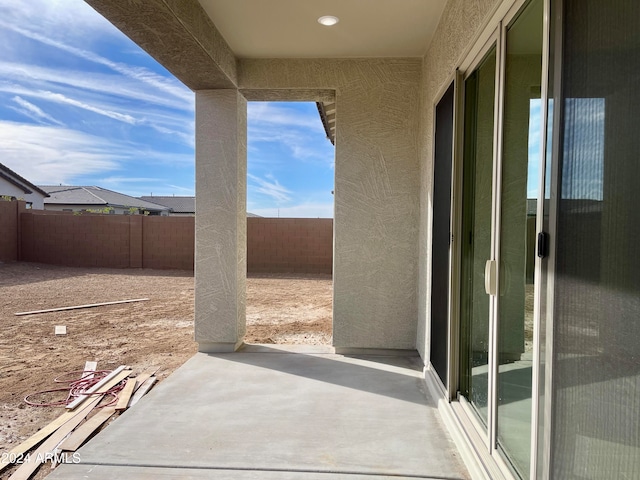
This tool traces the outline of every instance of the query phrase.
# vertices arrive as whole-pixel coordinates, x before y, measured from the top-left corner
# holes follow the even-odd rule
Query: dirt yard
[[[81,370],[86,360],[98,361],[98,369],[112,369],[123,364],[130,365],[136,373],[152,367],[159,367],[157,374],[160,382],[195,353],[197,346],[193,339],[193,322],[194,280],[191,272],[172,271],[69,268],[27,263],[0,264],[0,321],[3,329],[0,338],[0,452],[6,452],[62,413],[62,407],[32,407],[22,402],[25,395],[38,391],[55,388],[54,377],[67,372]],[[247,343],[331,344],[332,284],[330,275],[296,276],[264,275],[247,279]],[[18,312],[147,297],[149,301],[26,316],[14,316]],[[55,336],[55,325],[66,325],[67,336]],[[41,470],[35,478],[44,478]]]

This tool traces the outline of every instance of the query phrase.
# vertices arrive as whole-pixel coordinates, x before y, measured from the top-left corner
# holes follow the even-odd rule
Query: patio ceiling
[[[198,0],[237,57],[245,58],[376,57],[416,57],[424,54],[433,36],[445,4],[446,0],[255,0]],[[326,15],[339,17],[339,23],[331,27],[320,25],[317,19]]]
[[[85,0],[193,90],[238,87],[238,58],[335,58],[422,57],[428,48],[447,0],[211,0],[124,2],[120,0]],[[327,136],[335,144],[335,98],[326,98],[327,91],[299,91],[298,97],[288,100],[301,100],[304,95],[315,98]],[[340,19],[336,25],[329,27],[318,24],[318,17],[332,15]],[[242,92],[248,100],[261,100],[270,94],[262,90],[258,98],[246,89]],[[282,91],[275,91],[275,97],[282,96]]]

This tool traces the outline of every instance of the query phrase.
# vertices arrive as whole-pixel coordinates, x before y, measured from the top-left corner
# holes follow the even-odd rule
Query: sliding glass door
[[[564,38],[554,68],[562,83],[562,96],[555,101],[558,117],[555,181],[551,232],[555,241],[555,260],[552,269],[554,303],[550,314],[553,327],[551,437],[549,474],[551,478],[592,480],[601,479],[639,479],[640,474],[640,134],[637,123],[640,106],[640,3],[636,0],[564,0],[555,18],[560,24]]]
[[[461,232],[459,394],[467,400],[491,454],[499,454],[514,474],[529,479],[531,455],[532,374],[534,326],[533,304],[535,279],[534,270],[536,251],[536,215],[539,196],[542,121],[540,100],[542,65],[543,0],[533,0],[507,17],[499,32],[497,45],[491,46],[483,58],[465,78],[464,137]]]
[[[504,109],[500,201],[500,293],[498,301],[498,322],[497,433],[498,446],[523,478],[529,477],[531,441],[531,430],[534,304],[534,273],[536,240],[537,200],[539,196],[541,148],[541,105],[540,96],[542,69],[542,0],[535,0],[506,27],[506,53],[504,79]]]
[[[489,327],[489,297],[485,292],[484,278],[485,262],[491,255],[492,194],[493,172],[493,131],[495,109],[496,47],[493,45],[477,68],[465,81],[465,142],[464,146],[462,230],[460,234],[462,251],[461,300],[461,353],[460,392],[469,402],[484,425],[488,424],[489,363]]]

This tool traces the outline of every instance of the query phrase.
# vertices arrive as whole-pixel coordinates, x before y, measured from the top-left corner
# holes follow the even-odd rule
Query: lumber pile
[[[2,454],[0,461],[0,473],[14,464],[19,464],[8,480],[28,480],[42,464],[50,463],[52,468],[61,463],[77,463],[82,459],[76,451],[92,435],[111,418],[118,415],[136,403],[145,394],[149,391],[156,381],[156,368],[140,373],[133,378],[131,368],[123,365],[105,375],[90,388],[75,397],[70,397],[63,414],[15,447],[10,451]],[[82,373],[82,380],[92,377],[97,367],[96,362],[87,362]]]

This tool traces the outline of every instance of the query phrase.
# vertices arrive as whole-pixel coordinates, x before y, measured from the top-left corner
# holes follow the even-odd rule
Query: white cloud
[[[49,100],[53,102],[66,104],[92,112],[116,120],[133,125],[139,123],[139,120],[127,114],[124,114],[103,108],[94,106],[65,96],[61,94],[46,91],[44,92],[35,92],[41,98]]]
[[[153,167],[166,165],[165,166],[188,168],[195,171],[194,160],[194,155],[187,153],[181,153],[165,152],[151,149],[136,145],[126,145],[127,154],[138,164],[147,165]]]
[[[33,115],[38,119],[42,120],[46,120],[57,125],[63,126],[62,122],[60,122],[47,113],[43,112],[41,108],[34,104],[25,100],[26,99],[16,96],[11,99],[22,107],[26,111]]]
[[[195,133],[193,132],[187,133],[178,131],[168,128],[149,122],[144,122],[160,133],[167,135],[174,136],[180,139],[182,143],[195,148]]]
[[[324,160],[328,163],[333,163],[334,159],[332,155],[319,149],[317,144],[310,142],[310,134],[294,130],[287,130],[275,125],[268,127],[258,127],[254,125],[250,125],[248,129],[248,139],[250,143],[254,144],[262,142],[267,143],[277,143],[287,146],[294,157],[301,160],[315,158]],[[259,146],[255,151],[260,151]]]
[[[173,136],[186,146],[194,147],[194,126],[193,114],[177,114],[154,109],[136,103],[121,106],[121,111],[114,111],[108,102],[110,99],[104,96],[91,94],[75,89],[69,89],[69,93],[80,95],[82,100],[70,97],[61,93],[55,93],[50,91],[30,89],[19,85],[0,81],[0,92],[10,93],[15,95],[38,99],[61,105],[68,105],[88,111],[122,122],[132,125],[147,126],[165,135]],[[27,115],[25,111],[21,109],[20,113]],[[37,117],[31,116],[29,117],[38,121]]]
[[[256,125],[262,125],[271,126],[276,125],[282,127],[300,128],[322,133],[324,130],[319,114],[309,115],[287,107],[274,102],[249,102],[247,108],[248,121]]]
[[[291,191],[282,186],[278,181],[278,180],[271,175],[266,175],[267,179],[263,179],[251,174],[248,174],[248,179],[252,180],[255,185],[249,187],[252,191],[266,195],[278,202],[285,202],[290,200]]]
[[[63,94],[42,90],[34,90],[23,87],[19,85],[3,82],[0,81],[0,91],[2,92],[20,95],[32,98],[36,98],[41,100],[45,100],[53,103],[69,105],[104,115],[110,118],[126,122],[131,124],[136,123],[135,119],[130,115],[120,113],[107,110],[108,106],[99,106],[93,105],[68,97]]]
[[[121,150],[119,145],[91,135],[61,127],[28,125],[4,121],[0,121],[0,157],[3,163],[35,184],[63,184],[70,183],[74,177],[117,169],[124,158],[116,153]]]
[[[62,126],[65,125],[61,122],[60,122],[43,111],[37,106],[18,96],[15,96],[12,100],[19,105],[23,109],[14,109],[39,122],[43,120]]]
[[[6,113],[11,109],[30,119],[20,123],[0,119],[0,160],[35,183],[46,184],[94,182],[146,192],[153,183],[163,185],[170,181],[177,182],[194,167],[193,147],[194,143],[194,94],[171,75],[148,65],[148,57],[82,0],[0,0],[0,98]],[[162,170],[164,166],[179,167],[178,179]],[[143,59],[132,58],[132,53],[142,53]],[[181,143],[191,148],[177,147]]]
[[[193,155],[158,151],[149,149],[142,146],[107,139],[62,127],[23,124],[0,120],[0,157],[3,163],[34,183],[39,184],[73,184],[79,176],[98,175],[113,171],[128,171],[128,166],[132,163],[157,166],[159,165],[182,166],[193,169]],[[114,185],[129,185],[137,183],[166,182],[165,178],[138,177],[119,175],[114,175],[95,180]]]
[[[317,111],[306,112],[272,102],[249,102],[248,107],[248,131],[249,147],[252,152],[259,152],[260,148],[256,144],[265,143],[286,145],[295,159],[309,161],[317,161],[332,166],[334,162],[333,148],[325,137],[324,129]]]
[[[145,177],[131,177],[113,176],[109,176],[111,177],[106,177],[99,180],[100,184],[112,184],[135,183],[145,183],[162,181],[163,179],[159,178]]]
[[[302,203],[300,204],[286,207],[262,208],[255,208],[249,207],[248,211],[255,214],[266,217],[297,218],[333,218],[333,212],[334,210],[333,203]]]
[[[0,61],[0,70],[4,79],[10,79],[23,85],[28,85],[30,89],[49,90],[78,93],[79,89],[99,93],[104,96],[125,98],[158,106],[189,112],[194,112],[194,95],[185,86],[184,89],[187,94],[177,98],[152,89],[136,80],[119,75],[75,70],[64,68],[55,68],[18,62]],[[6,83],[5,88],[10,84]]]
[[[81,39],[86,43],[92,37],[102,37],[114,34],[114,30],[109,23],[84,2],[80,0],[0,0],[0,17],[9,23],[31,25],[39,30],[55,34],[60,37]],[[67,28],[71,25],[75,28]]]
[[[55,39],[49,36],[20,27],[15,24],[11,24],[0,20],[0,27],[10,30],[23,36],[30,39],[66,52],[83,59],[97,64],[105,66],[118,73],[125,76],[139,81],[152,88],[181,99],[185,101],[190,101],[191,97],[191,92],[175,78],[162,76],[143,67],[133,66],[118,62],[115,62],[93,52],[75,47]],[[67,27],[74,27],[72,24]]]
[[[173,190],[176,190],[180,192],[181,195],[190,196],[194,196],[195,194],[195,188],[193,187],[189,188],[170,184],[165,185]],[[163,195],[160,193],[156,193],[156,195]]]

